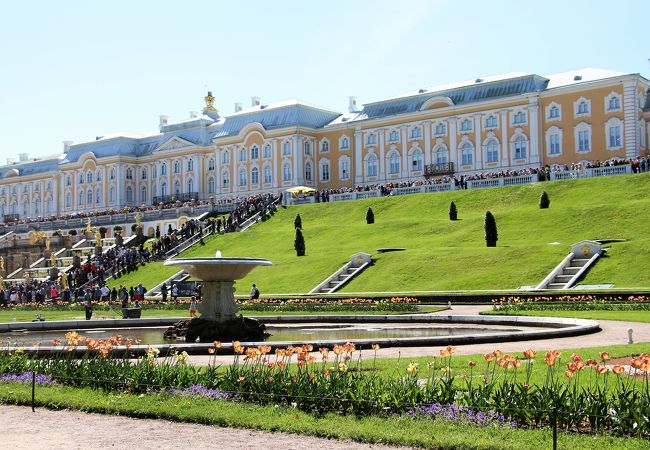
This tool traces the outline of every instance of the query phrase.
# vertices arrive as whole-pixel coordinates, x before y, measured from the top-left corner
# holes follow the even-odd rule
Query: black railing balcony
[[[17,214],[7,214],[3,216],[3,219],[4,223],[17,222],[19,219],[19,215]]]
[[[442,175],[450,175],[454,173],[454,162],[449,162],[447,163],[438,163],[430,164],[425,166],[425,177],[429,178],[430,177]]]
[[[168,203],[178,201],[184,202],[194,200],[200,200],[199,192],[192,192],[188,193],[180,193],[171,195],[159,196],[153,197],[152,205],[156,205],[160,203]]]

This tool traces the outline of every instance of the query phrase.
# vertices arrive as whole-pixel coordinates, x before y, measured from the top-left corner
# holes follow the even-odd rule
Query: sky
[[[294,98],[335,111],[346,112],[349,96],[356,96],[360,104],[432,86],[516,71],[543,75],[585,67],[595,67],[649,76],[650,36],[647,25],[650,4],[648,0],[588,1],[520,1],[415,0],[182,2],[176,1],[38,1],[4,3],[0,20],[0,132],[3,138],[0,150],[0,165],[24,152],[34,158],[63,152],[62,141],[80,142],[118,131],[148,133],[157,131],[159,115],[168,115],[171,122],[182,120],[204,106],[203,98],[210,89],[221,114],[232,114],[235,101],[249,107],[252,95],[261,97],[263,104]]]

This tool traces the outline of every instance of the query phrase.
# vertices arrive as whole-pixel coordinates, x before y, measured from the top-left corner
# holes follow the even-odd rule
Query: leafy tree
[[[453,200],[450,204],[449,209],[449,216],[450,220],[454,221],[457,220],[457,208],[454,201]]]
[[[374,224],[374,214],[372,210],[373,209],[369,207],[366,214],[366,220],[367,224]]]
[[[546,191],[543,191],[543,192],[540,197],[539,204],[540,209],[544,209],[549,208],[550,202],[549,196],[548,195]]]
[[[295,230],[295,234],[294,247],[296,251],[297,256],[304,256],[305,254],[305,243],[303,235],[300,228],[296,228]]]
[[[302,223],[300,215],[299,214],[295,217],[294,224],[294,228],[297,229],[301,229],[302,227]]]
[[[496,247],[496,243],[498,239],[498,236],[496,222],[494,217],[490,211],[488,211],[485,216],[485,220],[484,224],[485,230],[485,238],[487,247]]]

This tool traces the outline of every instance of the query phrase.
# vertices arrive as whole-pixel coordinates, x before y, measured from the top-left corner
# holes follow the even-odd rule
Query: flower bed
[[[508,296],[493,300],[492,303],[495,310],[513,312],[531,310],[561,310],[584,311],[600,310],[617,311],[650,311],[650,297],[644,295],[612,296],[570,295],[562,296],[544,296],[530,297]]]

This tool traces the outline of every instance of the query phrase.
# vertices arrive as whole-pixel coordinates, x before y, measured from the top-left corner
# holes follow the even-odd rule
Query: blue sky
[[[188,117],[189,111],[202,109],[205,92],[212,89],[218,109],[225,114],[232,113],[234,101],[249,106],[251,96],[259,95],[264,103],[294,98],[339,111],[346,111],[348,95],[356,95],[361,103],[440,84],[515,71],[548,74],[583,67],[598,67],[648,76],[650,1],[595,1],[395,1],[260,1],[236,2],[116,1],[106,2],[12,2],[4,5],[0,22],[0,131],[3,135],[0,164],[24,151],[35,157],[62,152],[62,140],[80,141],[116,131],[155,132],[160,114],[167,114],[172,122]]]

